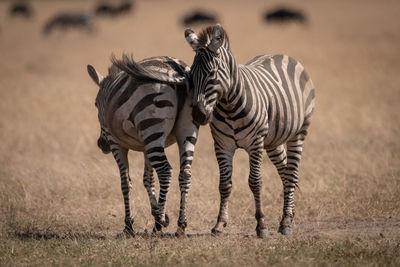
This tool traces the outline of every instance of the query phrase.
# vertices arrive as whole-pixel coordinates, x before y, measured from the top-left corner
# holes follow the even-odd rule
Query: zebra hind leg
[[[151,212],[154,217],[155,218],[156,218],[158,210],[158,204],[155,193],[155,181],[153,173],[153,168],[150,163],[150,162],[145,153],[144,152],[144,157],[145,163],[144,168],[143,181],[144,187],[145,187],[148,194],[149,199],[151,208]]]
[[[162,146],[156,148],[151,150],[147,150],[147,156],[151,165],[156,171],[159,181],[160,187],[159,198],[157,208],[153,210],[153,215],[155,218],[156,223],[153,229],[154,233],[161,232],[162,227],[167,227],[169,224],[169,218],[165,211],[165,206],[171,178],[172,169],[166,157],[164,149]]]
[[[293,138],[287,142],[287,165],[286,169],[284,173],[284,199],[283,214],[282,218],[278,232],[284,235],[288,235],[292,233],[291,226],[295,215],[294,204],[294,195],[296,188],[298,185],[298,171],[302,153],[302,149],[307,132],[306,130],[303,130]]]
[[[287,167],[287,154],[284,145],[280,145],[280,146],[270,149],[270,148],[266,150],[267,154],[271,161],[275,166],[282,181],[284,191],[285,189],[285,175]],[[280,227],[278,231],[282,233],[282,231],[286,234],[290,234],[291,230],[289,227],[286,227],[284,231],[282,227]]]
[[[131,218],[130,203],[130,192],[132,187],[131,180],[129,173],[129,165],[127,156],[128,150],[122,148],[116,144],[111,144],[111,150],[120,170],[121,183],[121,187],[123,195],[125,210],[125,226],[123,234],[128,237],[134,237],[135,235],[133,228],[133,219]]]

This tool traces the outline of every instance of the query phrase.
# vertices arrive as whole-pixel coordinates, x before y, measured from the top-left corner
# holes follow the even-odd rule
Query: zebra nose
[[[209,118],[206,114],[202,112],[197,108],[193,108],[192,111],[192,116],[195,122],[199,123],[201,125],[206,125],[208,122]]]
[[[103,138],[99,138],[97,142],[98,147],[102,150],[102,152],[106,154],[110,152],[111,151],[109,143]]]

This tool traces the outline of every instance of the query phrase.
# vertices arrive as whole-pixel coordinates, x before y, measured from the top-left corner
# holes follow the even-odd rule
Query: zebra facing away
[[[232,161],[234,153],[237,148],[244,148],[249,155],[250,172],[248,180],[249,186],[254,196],[257,222],[256,232],[258,237],[266,238],[268,234],[261,205],[261,187],[262,183],[260,170],[264,148],[277,169],[283,184],[284,199],[283,214],[278,231],[284,235],[291,234],[291,226],[294,215],[294,193],[298,183],[298,171],[303,145],[314,107],[314,88],[311,80],[300,63],[292,58],[285,55],[264,55],[258,56],[243,65],[237,63],[230,50],[228,37],[223,28],[219,24],[205,28],[198,36],[190,29],[185,30],[186,40],[196,53],[190,73],[194,88],[193,115],[194,120],[203,125],[210,123],[220,174],[219,190],[220,194],[220,208],[216,226],[211,230],[215,234],[221,232],[222,228],[226,226],[228,218],[228,201],[232,188]]]
[[[193,122],[191,115],[191,106],[192,96],[189,97],[186,85],[189,68],[182,61],[169,57],[152,57],[136,63],[133,59],[123,55],[122,61],[112,58],[113,63],[108,71],[108,75],[104,77],[96,71],[94,67],[88,65],[87,69],[90,76],[99,87],[95,103],[97,108],[101,131],[98,141],[99,148],[105,153],[112,152],[120,170],[121,184],[125,208],[125,225],[124,234],[134,236],[133,221],[131,217],[130,201],[131,181],[129,174],[128,150],[143,151],[145,164],[144,169],[143,182],[149,196],[152,214],[155,219],[154,232],[161,232],[162,226],[166,227],[169,223],[169,219],[165,211],[166,200],[171,178],[171,167],[166,157],[164,148],[177,142],[180,155],[180,165],[179,184],[181,193],[180,210],[176,235],[185,236],[186,221],[185,206],[190,185],[191,167],[195,144],[197,140],[198,128]],[[155,194],[155,182],[153,174],[155,168],[160,184],[160,189],[158,201]]]

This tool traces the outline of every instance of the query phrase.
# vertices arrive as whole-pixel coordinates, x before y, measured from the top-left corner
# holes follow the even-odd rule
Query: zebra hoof
[[[214,236],[215,236],[219,235],[223,233],[221,229],[226,227],[227,226],[227,222],[225,221],[218,221],[217,223],[211,231]]]
[[[292,233],[292,231],[290,227],[286,226],[280,226],[278,232],[282,234],[283,235],[291,235]]]
[[[122,233],[117,234],[117,238],[133,238],[135,237],[135,233],[132,228],[125,227],[125,228]]]
[[[220,236],[223,232],[222,231],[215,228],[214,227],[211,231],[212,235],[215,236]]]
[[[162,222],[163,227],[168,227],[170,220],[169,222],[169,218],[168,214],[165,214],[165,218],[164,222]]]
[[[167,214],[165,214],[165,216],[164,220],[162,220],[158,217],[156,217],[155,223],[155,227],[153,229],[154,233],[156,231],[161,231],[162,229],[162,227],[167,227],[169,224],[169,218]]]
[[[162,230],[162,226],[163,226],[161,222],[157,221],[156,220],[155,225],[153,229],[153,233],[158,232],[160,232]]]
[[[266,229],[256,229],[257,237],[263,239],[267,239],[268,237],[268,229],[264,228]]]
[[[151,235],[153,237],[163,237],[164,235],[163,231],[161,230],[157,230],[156,227],[154,227],[152,232]]]
[[[126,237],[131,238],[135,237],[135,232],[133,230],[129,229],[124,229],[123,233]]]
[[[187,237],[185,231],[185,229],[178,226],[178,227],[175,233],[175,236],[179,238],[185,238]]]
[[[133,220],[131,219],[125,221],[125,227],[123,231],[123,235],[125,235],[127,237],[135,237],[135,233],[133,229]]]

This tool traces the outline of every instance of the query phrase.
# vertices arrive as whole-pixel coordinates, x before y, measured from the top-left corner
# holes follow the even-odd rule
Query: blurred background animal
[[[14,3],[13,1],[9,8],[9,15],[13,17],[20,17],[29,18],[33,17],[34,13],[32,5],[29,2],[25,1],[15,1]]]
[[[204,24],[214,24],[218,22],[218,19],[216,15],[211,13],[211,12],[200,10],[192,10],[194,11],[190,12],[183,17],[181,21],[182,25],[187,26],[197,25]]]
[[[134,2],[132,1],[123,1],[119,3],[110,3],[110,1],[101,1],[95,9],[94,13],[99,16],[107,16],[114,17],[126,14],[132,11]]]
[[[73,29],[79,29],[84,30],[90,33],[94,30],[94,25],[93,16],[90,14],[82,12],[76,13],[78,12],[69,12],[71,13],[63,12],[65,13],[60,13],[50,18],[45,24],[43,28],[43,34],[48,35],[56,29],[64,30]]]
[[[305,23],[307,22],[307,18],[304,12],[301,11],[293,8],[287,7],[279,7],[266,11],[264,14],[264,20],[269,23],[285,23],[292,22]]]

